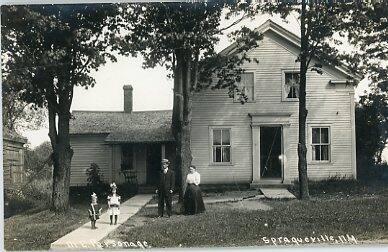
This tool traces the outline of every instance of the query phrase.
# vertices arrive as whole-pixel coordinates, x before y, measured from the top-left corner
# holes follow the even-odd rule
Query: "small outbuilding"
[[[15,132],[10,131],[6,129],[3,129],[3,166],[4,188],[7,189],[13,189],[19,187],[24,184],[26,180],[25,163],[25,144],[27,143],[27,139],[21,136]]]

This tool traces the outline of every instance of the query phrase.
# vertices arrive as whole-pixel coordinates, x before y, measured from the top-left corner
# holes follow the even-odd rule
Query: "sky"
[[[168,72],[164,67],[160,66],[150,69],[142,69],[142,57],[135,58],[129,57],[117,56],[119,60],[115,63],[108,63],[92,74],[96,81],[96,85],[92,88],[86,89],[76,86],[71,110],[92,110],[119,111],[123,111],[123,85],[132,85],[133,89],[133,111],[156,110],[165,110],[172,109],[173,97],[173,80],[167,78]],[[48,126],[38,130],[22,132],[28,139],[30,147],[35,147],[45,141],[49,141],[48,134]],[[272,20],[298,35],[298,21],[293,17],[290,18],[288,23],[282,22],[279,17],[271,17]],[[270,17],[268,16],[262,16],[254,20],[247,20],[235,28],[245,25],[251,28],[258,27]],[[368,81],[362,81],[357,87],[355,91],[356,97],[364,93],[368,86]],[[226,36],[222,36],[216,48],[219,52],[231,43]],[[386,148],[383,154],[383,159],[388,160],[388,148]],[[234,20],[221,22],[223,27]]]

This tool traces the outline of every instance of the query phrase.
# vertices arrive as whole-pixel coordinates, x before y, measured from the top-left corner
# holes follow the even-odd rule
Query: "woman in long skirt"
[[[186,180],[187,185],[184,197],[184,204],[185,214],[190,214],[190,215],[204,212],[205,208],[200,187],[199,188],[200,180],[200,174],[196,171],[196,167],[192,165],[189,169],[189,173]]]

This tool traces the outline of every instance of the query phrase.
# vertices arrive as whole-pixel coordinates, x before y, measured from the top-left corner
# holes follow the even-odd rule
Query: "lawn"
[[[303,244],[307,242],[304,238],[308,237],[308,242],[320,242],[330,240],[332,244],[336,240],[341,243],[349,235],[351,244],[355,239],[359,242],[367,240],[372,241],[388,239],[388,192],[386,183],[372,190],[367,185],[357,182],[345,182],[352,185],[353,189],[344,190],[344,186],[333,187],[332,180],[326,188],[324,184],[312,185],[312,200],[308,201],[293,200],[289,201],[278,201],[260,200],[254,203],[272,207],[272,209],[265,211],[265,206],[253,211],[243,207],[233,207],[240,202],[232,203],[224,203],[208,205],[206,213],[195,216],[174,215],[169,219],[155,219],[157,208],[144,208],[134,217],[130,219],[109,236],[108,240],[127,242],[146,241],[151,247],[187,247],[228,246],[251,246],[276,244],[283,245],[289,241],[292,245],[293,241]]]
[[[6,250],[46,250],[50,248],[50,244],[64,235],[84,224],[84,223],[88,221],[87,212],[88,205],[86,201],[86,204],[81,204],[73,205],[69,211],[70,212],[64,213],[56,214],[48,210],[45,210],[37,212],[28,212],[10,217],[4,221],[4,244]]]

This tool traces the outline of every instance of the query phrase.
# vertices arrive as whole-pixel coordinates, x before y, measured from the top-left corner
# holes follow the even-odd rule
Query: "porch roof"
[[[164,110],[162,111],[136,111],[129,113],[118,111],[73,111],[73,117],[70,123],[70,134],[109,134],[104,141],[111,143],[158,142],[169,142],[174,141],[171,130],[171,124],[172,110]]]
[[[128,131],[124,132],[112,132],[105,138],[105,142],[112,143],[142,143],[169,142],[173,142],[174,140],[170,127],[159,127],[161,128],[145,129],[132,129]]]

